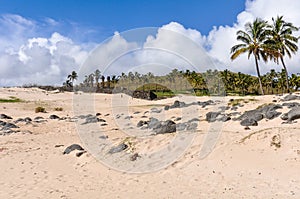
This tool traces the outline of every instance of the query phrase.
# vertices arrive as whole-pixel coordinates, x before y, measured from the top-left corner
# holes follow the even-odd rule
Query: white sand
[[[79,137],[84,133],[74,123],[63,120],[48,120],[49,115],[55,114],[61,117],[79,115],[73,113],[73,93],[52,93],[37,89],[9,88],[0,88],[0,98],[17,97],[26,101],[21,103],[0,103],[0,112],[13,117],[13,121],[18,118],[41,116],[47,118],[47,122],[30,124],[18,123],[21,132],[6,136],[0,136],[0,198],[300,198],[300,129],[299,123],[283,124],[279,117],[271,121],[261,120],[258,125],[246,131],[237,121],[229,121],[224,124],[219,138],[212,152],[202,159],[198,156],[211,124],[204,121],[206,112],[214,110],[214,106],[208,106],[206,110],[197,106],[193,106],[194,112],[183,113],[179,109],[161,113],[164,119],[169,119],[173,116],[178,116],[190,113],[191,117],[197,116],[200,120],[197,131],[193,133],[194,139],[182,156],[178,158],[169,166],[154,172],[135,174],[120,171],[106,166],[95,158],[92,150]],[[80,104],[75,110],[88,113],[89,108],[95,106],[94,110],[101,113],[100,117],[106,120],[108,125],[101,127],[101,131],[114,143],[118,143],[131,135],[125,135],[131,131],[125,126],[128,122],[135,126],[145,111],[149,111],[153,106],[161,110],[165,104],[172,104],[176,98],[157,101],[148,101],[104,94],[78,94],[74,100],[75,107],[76,100],[91,96],[96,98],[87,98],[90,102]],[[143,160],[143,155],[164,148],[174,138],[176,134],[167,134],[147,137],[132,137],[131,142],[135,145],[125,153],[138,152],[142,157],[135,162]],[[274,99],[279,100],[279,96],[264,96],[262,97],[243,97],[247,99],[257,99],[246,104],[237,110],[242,112],[255,108],[265,103],[270,103]],[[132,119],[118,123],[114,116],[122,113],[122,107],[112,110],[111,105],[112,99],[115,103],[126,104]],[[75,142],[90,151],[77,158],[74,151],[66,155],[61,154],[65,148]],[[280,135],[281,143],[280,149],[270,145],[273,135]],[[46,108],[47,113],[35,113],[34,108],[41,105]],[[196,100],[203,101],[210,99],[209,97],[200,97]],[[54,107],[63,107],[64,111],[54,111]],[[277,110],[284,113],[289,110],[284,108]],[[227,103],[231,97],[227,97],[223,100]],[[132,164],[129,160],[123,164]],[[65,146],[59,147],[54,147],[61,144]],[[242,139],[251,134],[248,139]],[[137,111],[141,113],[132,114]]]

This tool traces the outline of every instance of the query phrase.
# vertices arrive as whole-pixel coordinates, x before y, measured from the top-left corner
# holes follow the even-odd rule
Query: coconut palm
[[[96,82],[96,86],[99,87],[99,81],[101,77],[101,73],[99,69],[96,69],[94,73],[95,80]]]
[[[72,86],[73,88],[74,83],[74,79],[75,81],[78,77],[77,73],[75,71],[71,71],[73,72],[69,75],[68,76],[69,81],[70,80]]]
[[[278,53],[275,54],[275,56],[273,55],[274,60],[278,63],[278,59],[280,59],[280,61],[286,73],[285,75],[286,87],[288,92],[289,92],[289,88],[288,73],[287,68],[284,61],[284,56],[287,55],[290,59],[292,53],[294,54],[296,53],[298,49],[297,42],[298,42],[298,38],[294,36],[293,35],[293,31],[298,31],[299,29],[292,24],[283,20],[283,16],[277,16],[277,18],[276,19],[272,18],[272,25],[269,27],[271,28],[270,33],[271,37],[269,41],[266,41],[274,45]]]
[[[263,96],[264,92],[262,86],[260,72],[258,62],[262,57],[263,61],[267,62],[268,57],[268,53],[266,52],[270,51],[267,44],[263,43],[266,41],[267,37],[267,33],[266,29],[267,25],[267,21],[266,21],[256,18],[253,23],[247,23],[245,26],[245,31],[241,30],[240,29],[237,33],[237,40],[238,40],[244,43],[238,44],[236,45],[231,48],[231,60],[235,59],[242,54],[247,52],[248,54],[248,60],[252,54],[253,55],[255,59],[256,70],[258,76],[261,93]]]

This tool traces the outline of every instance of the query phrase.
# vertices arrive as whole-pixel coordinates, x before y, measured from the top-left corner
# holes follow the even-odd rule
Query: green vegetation
[[[44,107],[39,107],[41,106],[35,108],[35,113],[40,113],[38,112],[46,113],[46,111]]]
[[[22,102],[22,100],[16,97],[10,96],[9,99],[6,99],[0,98],[0,103],[15,103]]]
[[[63,108],[61,107],[55,107],[54,110],[57,111],[63,111]]]
[[[248,53],[248,60],[252,54],[253,58],[254,57],[257,74],[260,87],[260,91],[263,96],[264,92],[258,63],[262,58],[264,62],[270,61],[269,60],[273,61],[277,64],[281,61],[283,67],[282,71],[285,79],[285,83],[284,87],[288,93],[290,91],[289,84],[289,79],[288,75],[287,68],[284,61],[284,56],[287,55],[290,59],[292,53],[296,53],[298,49],[297,43],[299,38],[294,36],[293,35],[293,31],[298,31],[298,28],[291,23],[287,22],[283,20],[283,16],[275,18],[277,19],[272,18],[273,23],[269,26],[268,22],[257,18],[251,23],[247,23],[245,26],[245,31],[241,30],[237,31],[237,40],[243,43],[235,45],[231,49],[231,59],[234,60],[239,56],[244,53]]]
[[[251,101],[258,101],[255,99],[252,98],[248,99],[231,99],[228,104],[228,106],[236,106],[242,103],[249,103]]]
[[[272,24],[258,18],[251,22],[245,24],[245,30],[239,30],[237,33],[237,40],[242,43],[233,46],[231,49],[231,60],[234,60],[242,54],[247,53],[249,60],[251,56],[254,58],[257,77],[239,72],[233,72],[227,69],[223,71],[212,70],[202,71],[195,71],[174,69],[169,73],[165,75],[157,76],[150,72],[146,74],[141,74],[134,70],[126,75],[123,71],[119,76],[113,75],[104,76],[98,69],[90,74],[86,74],[84,81],[74,86],[74,81],[78,77],[76,72],[74,71],[69,75],[67,80],[64,84],[65,90],[79,90],[93,92],[113,93],[113,89],[119,92],[131,93],[133,91],[151,91],[156,93],[159,98],[172,97],[178,94],[187,94],[199,96],[208,95],[214,96],[215,95],[221,96],[230,95],[238,96],[266,94],[281,94],[296,91],[300,88],[300,73],[289,75],[287,69],[284,59],[287,55],[290,59],[292,55],[296,53],[298,49],[297,43],[299,38],[294,36],[294,32],[300,30],[291,23],[284,20],[282,15],[272,19]],[[261,75],[259,63],[262,59],[265,62],[271,61],[275,64],[282,64],[282,71],[271,70],[265,74]]]

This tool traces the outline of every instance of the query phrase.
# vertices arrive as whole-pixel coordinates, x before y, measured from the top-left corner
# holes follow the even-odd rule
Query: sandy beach
[[[257,126],[250,126],[248,130],[234,119],[246,111],[254,109],[265,104],[273,103],[283,105],[282,96],[269,95],[267,96],[225,97],[218,99],[211,97],[200,97],[190,98],[191,102],[196,100],[201,102],[211,100],[219,103],[203,107],[195,105],[183,108],[163,109],[167,105],[172,105],[175,100],[187,102],[184,96],[154,101],[148,101],[119,94],[99,94],[63,92],[65,93],[48,92],[35,88],[0,88],[0,98],[8,100],[11,96],[19,98],[23,102],[11,103],[0,103],[0,113],[12,117],[12,119],[0,119],[4,122],[16,124],[19,128],[13,129],[17,132],[7,134],[3,132],[0,138],[0,183],[1,187],[0,198],[300,198],[300,179],[298,175],[300,168],[300,126],[297,120],[284,124],[280,117],[260,120]],[[196,120],[197,127],[190,131],[161,134],[154,134],[151,130],[136,127],[139,121],[147,121],[150,117],[184,123],[191,119]],[[178,155],[170,149],[174,156],[169,156],[168,152],[163,152],[157,161],[158,165],[145,165],[147,161],[151,161],[151,152],[155,152],[167,147],[178,135],[181,140],[189,137],[179,150]],[[241,112],[231,116],[230,120],[218,123],[206,121],[206,114],[211,111],[215,111],[218,105],[230,106],[224,113]],[[200,157],[202,146],[207,145],[207,134],[214,127],[220,130],[215,145],[210,145],[213,150],[204,157]],[[78,144],[88,151],[77,158],[78,149],[67,154],[63,154],[66,148],[73,144]],[[83,125],[84,119],[80,119],[79,115],[96,114],[98,119],[96,123]],[[128,148],[120,152],[112,154],[108,153],[110,147],[124,142]],[[236,110],[231,110],[230,99],[243,99]],[[112,144],[99,149],[99,144],[104,142],[100,140],[109,140]],[[39,106],[46,108],[46,113],[35,113],[35,108]],[[32,121],[28,122],[16,122],[17,118],[31,117]],[[285,106],[277,110],[282,114],[288,112],[291,108]],[[56,115],[61,119],[49,119],[50,115]],[[63,111],[55,111],[56,107],[62,107]],[[111,157],[119,158],[118,153],[122,159],[110,159]],[[35,120],[37,116],[45,119]],[[293,100],[289,102],[299,102],[299,100]],[[133,154],[137,154],[133,161]]]

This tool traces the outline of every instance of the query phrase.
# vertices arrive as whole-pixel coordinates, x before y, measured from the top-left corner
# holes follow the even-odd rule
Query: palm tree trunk
[[[259,81],[260,88],[262,96],[263,94],[264,96],[264,93],[262,85],[260,73],[259,69],[257,56],[255,56],[255,61],[257,73]]]
[[[286,85],[288,94],[290,92],[289,87],[288,72],[284,62],[283,57],[279,58],[281,59],[282,64],[285,71]]]

